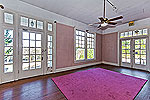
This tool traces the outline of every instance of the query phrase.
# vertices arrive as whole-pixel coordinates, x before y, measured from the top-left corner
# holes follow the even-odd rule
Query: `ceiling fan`
[[[123,18],[123,16],[121,16],[113,18],[110,19],[106,18],[106,0],[104,0],[104,13],[103,17],[101,17],[97,18],[101,21],[93,24],[88,24],[91,26],[96,25],[94,24],[99,24],[97,28],[98,28],[98,31],[99,29],[104,30],[108,28],[115,27],[115,26],[117,23],[118,22],[114,22],[112,21],[118,20]],[[107,0],[108,2],[109,3],[110,3],[113,8],[116,9],[116,7],[108,0]]]

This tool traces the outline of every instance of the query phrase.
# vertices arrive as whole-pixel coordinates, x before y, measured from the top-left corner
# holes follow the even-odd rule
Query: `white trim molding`
[[[94,65],[101,64],[103,62],[96,62],[94,63],[86,64],[82,65],[74,66],[63,68],[56,69],[55,73],[66,71],[75,69],[82,68]]]
[[[115,66],[119,66],[119,64],[110,62],[104,61],[102,61],[102,64],[106,64]]]

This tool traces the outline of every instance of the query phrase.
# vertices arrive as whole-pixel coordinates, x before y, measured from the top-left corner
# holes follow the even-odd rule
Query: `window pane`
[[[120,36],[120,38],[124,38],[124,33],[121,33]]]
[[[30,38],[31,40],[35,40],[35,33],[30,33]]]
[[[41,48],[36,48],[36,54],[41,54]]]
[[[29,68],[29,63],[23,63],[22,66],[22,70],[28,70]]]
[[[48,49],[48,54],[52,54],[52,49]]]
[[[23,26],[29,27],[28,26],[28,18],[24,17],[21,17],[21,20],[20,25]]]
[[[13,64],[9,65],[4,65],[4,73],[13,72]]]
[[[146,65],[146,60],[142,59],[141,62],[142,65]]]
[[[13,55],[13,47],[5,47],[4,51],[4,55]]]
[[[52,60],[52,55],[48,55],[48,60]]]
[[[41,68],[41,62],[36,62],[36,67],[37,69]]]
[[[23,47],[29,47],[29,40],[23,40]]]
[[[76,60],[84,60],[85,58],[85,49],[77,48],[76,49]]]
[[[141,39],[141,44],[146,44],[146,39]]]
[[[125,32],[125,37],[128,37],[128,32]]]
[[[36,20],[32,19],[29,19],[29,27],[34,28],[36,28]]]
[[[37,28],[39,29],[43,29],[43,22],[41,21],[37,21]]]
[[[36,55],[36,61],[41,61],[41,55]]]
[[[41,34],[36,34],[36,40],[41,40]]]
[[[13,62],[13,56],[4,56],[4,64],[12,64]]]
[[[53,29],[53,25],[49,23],[48,24],[48,31],[53,31],[52,27]]]
[[[30,62],[35,62],[35,55],[30,55]]]
[[[13,38],[13,30],[11,30],[5,29],[4,32],[4,38]]]
[[[23,32],[23,37],[22,35],[23,39],[29,39],[29,32]]]
[[[35,41],[30,40],[30,47],[35,47]]]
[[[23,55],[22,62],[29,62],[29,55]]]
[[[23,48],[23,54],[29,54],[29,48]]]
[[[140,64],[140,57],[139,59],[135,59],[135,64]]]
[[[49,49],[52,48],[52,42],[48,42],[48,47]]]
[[[52,36],[48,35],[48,41],[52,41]]]
[[[13,24],[13,14],[8,13],[4,13],[4,22],[9,24]]]
[[[138,35],[143,35],[142,32],[142,30],[138,30]]]
[[[87,49],[87,59],[94,59],[94,49]]]
[[[148,33],[148,29],[143,29],[143,35],[147,35]]]
[[[132,31],[129,32],[129,37],[132,37]]]
[[[30,62],[30,69],[35,69],[35,62]]]
[[[36,47],[41,47],[41,41],[36,41]]]
[[[30,54],[35,54],[35,48],[30,48]]]
[[[6,38],[4,40],[5,44],[4,42],[5,46],[13,46],[13,40],[14,39]]]
[[[52,61],[48,61],[48,67],[52,67]]]

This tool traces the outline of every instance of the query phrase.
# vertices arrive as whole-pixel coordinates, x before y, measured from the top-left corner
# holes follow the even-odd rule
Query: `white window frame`
[[[87,33],[88,32],[84,31],[78,29],[74,29],[74,61],[75,63],[82,62],[91,61],[96,60],[96,33],[91,33],[94,34],[94,58],[92,59],[87,59]],[[76,31],[86,32],[85,33],[85,44],[84,42],[85,50],[85,59],[83,60],[76,60]]]

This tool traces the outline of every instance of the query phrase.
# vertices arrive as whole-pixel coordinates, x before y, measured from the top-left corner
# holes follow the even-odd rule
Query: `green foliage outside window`
[[[76,60],[84,60],[85,58],[85,49],[77,48],[76,49]]]
[[[87,49],[87,59],[94,59],[94,49]]]

